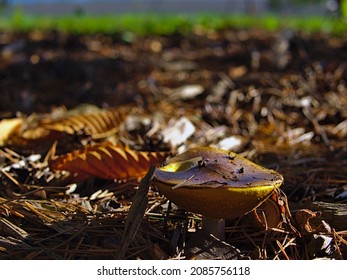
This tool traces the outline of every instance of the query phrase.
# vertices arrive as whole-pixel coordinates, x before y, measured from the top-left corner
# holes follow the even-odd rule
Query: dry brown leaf
[[[165,152],[149,152],[132,150],[128,148],[116,146],[109,142],[102,142],[104,143],[86,146],[84,149],[74,151],[70,153],[56,157],[50,161],[50,167],[54,170],[64,170],[76,175],[75,180],[81,180],[90,177],[96,177],[104,179],[108,179],[127,180],[140,178],[144,176],[152,164],[158,165],[165,161],[165,159],[169,154]]]
[[[20,127],[19,126],[9,135],[7,143],[15,147],[29,149],[40,147],[42,145],[50,147],[54,141],[58,141],[61,140],[68,135],[79,135],[90,136],[94,139],[101,139],[116,133],[120,124],[125,118],[126,113],[121,110],[111,109],[113,110],[97,110],[93,112],[84,112],[68,111],[61,116],[55,118],[54,114],[37,118],[29,117],[28,119],[24,120]]]
[[[329,225],[323,220],[314,212],[308,209],[301,209],[296,212],[295,219],[300,231],[303,235],[307,235],[317,233],[331,233],[331,229]]]

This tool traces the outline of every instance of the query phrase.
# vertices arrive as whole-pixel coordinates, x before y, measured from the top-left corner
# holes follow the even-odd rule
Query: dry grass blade
[[[8,220],[4,218],[0,217],[0,232],[6,233],[7,235],[11,236],[20,240],[23,240],[28,237],[29,234],[24,230],[12,223]]]
[[[137,192],[133,199],[132,205],[129,211],[126,222],[123,234],[121,240],[121,246],[118,257],[119,259],[123,259],[126,253],[127,248],[130,245],[138,230],[146,210],[148,203],[147,192],[148,194],[149,187],[154,176],[155,166],[152,165],[148,171],[146,175],[141,181]]]

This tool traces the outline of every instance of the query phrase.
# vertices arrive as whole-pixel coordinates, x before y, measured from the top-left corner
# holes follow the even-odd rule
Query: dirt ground
[[[167,201],[151,188],[149,195],[150,209],[146,213],[134,241],[130,242],[123,253],[126,258],[223,258],[280,259],[347,258],[346,224],[347,178],[347,84],[347,38],[338,38],[323,34],[307,34],[285,30],[274,32],[258,30],[236,30],[208,31],[197,28],[192,34],[177,34],[170,36],[140,37],[130,34],[69,35],[56,32],[0,33],[0,86],[1,90],[0,119],[26,117],[73,109],[84,104],[95,105],[105,110],[115,109],[124,114],[123,130],[117,134],[117,141],[136,150],[182,152],[190,147],[211,145],[220,148],[233,150],[262,165],[276,170],[284,176],[283,192],[288,198],[293,224],[299,235],[289,228],[252,230],[242,221],[227,221],[226,235],[227,247],[202,237],[201,243],[184,247],[194,234],[201,221],[200,216],[174,208],[170,215],[166,213]],[[4,221],[0,227],[0,257],[14,259],[82,259],[117,258],[124,224],[138,181],[123,182],[94,178],[78,183],[77,191],[61,193],[67,181],[37,179],[37,170],[42,168],[33,163],[30,167],[13,168],[1,176],[0,216],[11,223],[12,231],[5,230]],[[36,147],[5,145],[1,148],[2,169],[14,163],[12,151],[16,152],[17,160],[26,158],[30,155],[48,153]],[[191,126],[192,134],[187,127],[179,132],[177,141],[169,137],[166,128],[174,127],[182,119]],[[76,136],[62,153],[70,152],[86,143]],[[213,253],[198,254],[198,249],[216,246]],[[34,193],[33,186],[45,187],[45,195]],[[18,190],[18,184],[28,187]],[[99,190],[107,191],[101,196]],[[28,234],[19,234],[20,229]],[[65,213],[61,217],[56,212]]]
[[[163,87],[174,88],[188,84],[201,84],[207,95],[221,78],[221,74],[226,75],[234,82],[237,89],[245,89],[249,87],[271,88],[271,79],[278,83],[289,78],[291,74],[305,79],[309,70],[332,74],[338,69],[345,75],[342,68],[347,58],[345,40],[332,38],[325,36],[309,36],[302,34],[293,34],[289,31],[278,33],[270,33],[263,31],[227,31],[205,34],[197,30],[196,34],[186,36],[178,34],[171,37],[131,38],[132,42],[127,43],[118,35],[75,36],[53,32],[48,33],[34,32],[27,34],[1,34],[0,41],[1,52],[0,79],[2,93],[1,114],[13,114],[17,111],[28,113],[37,112],[48,112],[54,107],[62,105],[72,108],[83,103],[91,103],[100,106],[114,106],[135,102],[139,97],[146,98],[147,94],[153,91],[151,87]],[[328,90],[329,84],[317,89],[321,91]]]

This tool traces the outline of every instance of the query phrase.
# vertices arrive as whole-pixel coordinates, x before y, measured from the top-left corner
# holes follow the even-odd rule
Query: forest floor
[[[192,33],[166,36],[104,35],[73,35],[55,31],[19,33],[0,33],[0,85],[1,91],[0,120],[19,119],[22,127],[9,135],[0,131],[1,152],[0,217],[0,259],[112,259],[122,257],[129,259],[307,259],[324,258],[347,259],[347,83],[347,39],[321,34],[307,34],[288,30],[272,32],[253,29],[210,31],[196,28]],[[226,221],[225,243],[200,234],[201,216],[174,207],[170,209],[166,200],[152,185],[148,193],[148,205],[132,240],[126,245],[122,236],[128,212],[140,179],[113,180],[91,176],[80,181],[72,181],[60,177],[46,164],[54,146],[58,156],[102,140],[90,133],[96,125],[90,120],[90,130],[83,128],[65,129],[63,138],[50,138],[25,134],[26,129],[69,114],[73,109],[79,113],[116,111],[119,116],[116,121],[119,129],[109,129],[104,139],[141,151],[180,153],[192,147],[211,146],[234,151],[257,163],[281,173],[285,179],[281,189],[288,199],[291,223],[274,228],[253,226],[244,217]]]

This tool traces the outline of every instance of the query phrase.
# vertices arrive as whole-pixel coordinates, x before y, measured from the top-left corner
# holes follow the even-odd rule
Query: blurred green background
[[[140,35],[168,35],[177,32],[189,32],[195,28],[213,29],[214,30],[232,27],[239,28],[248,28],[257,27],[270,30],[286,28],[311,32],[325,32],[341,36],[345,35],[347,28],[347,23],[345,17],[347,13],[347,1],[325,0],[296,0],[292,1],[280,0],[198,0],[183,1],[179,0],[167,0],[157,1],[153,0],[109,1],[77,0],[72,1],[42,0],[1,0],[0,30],[27,31],[35,29],[43,30],[52,29],[72,33],[121,33],[128,32]]]

